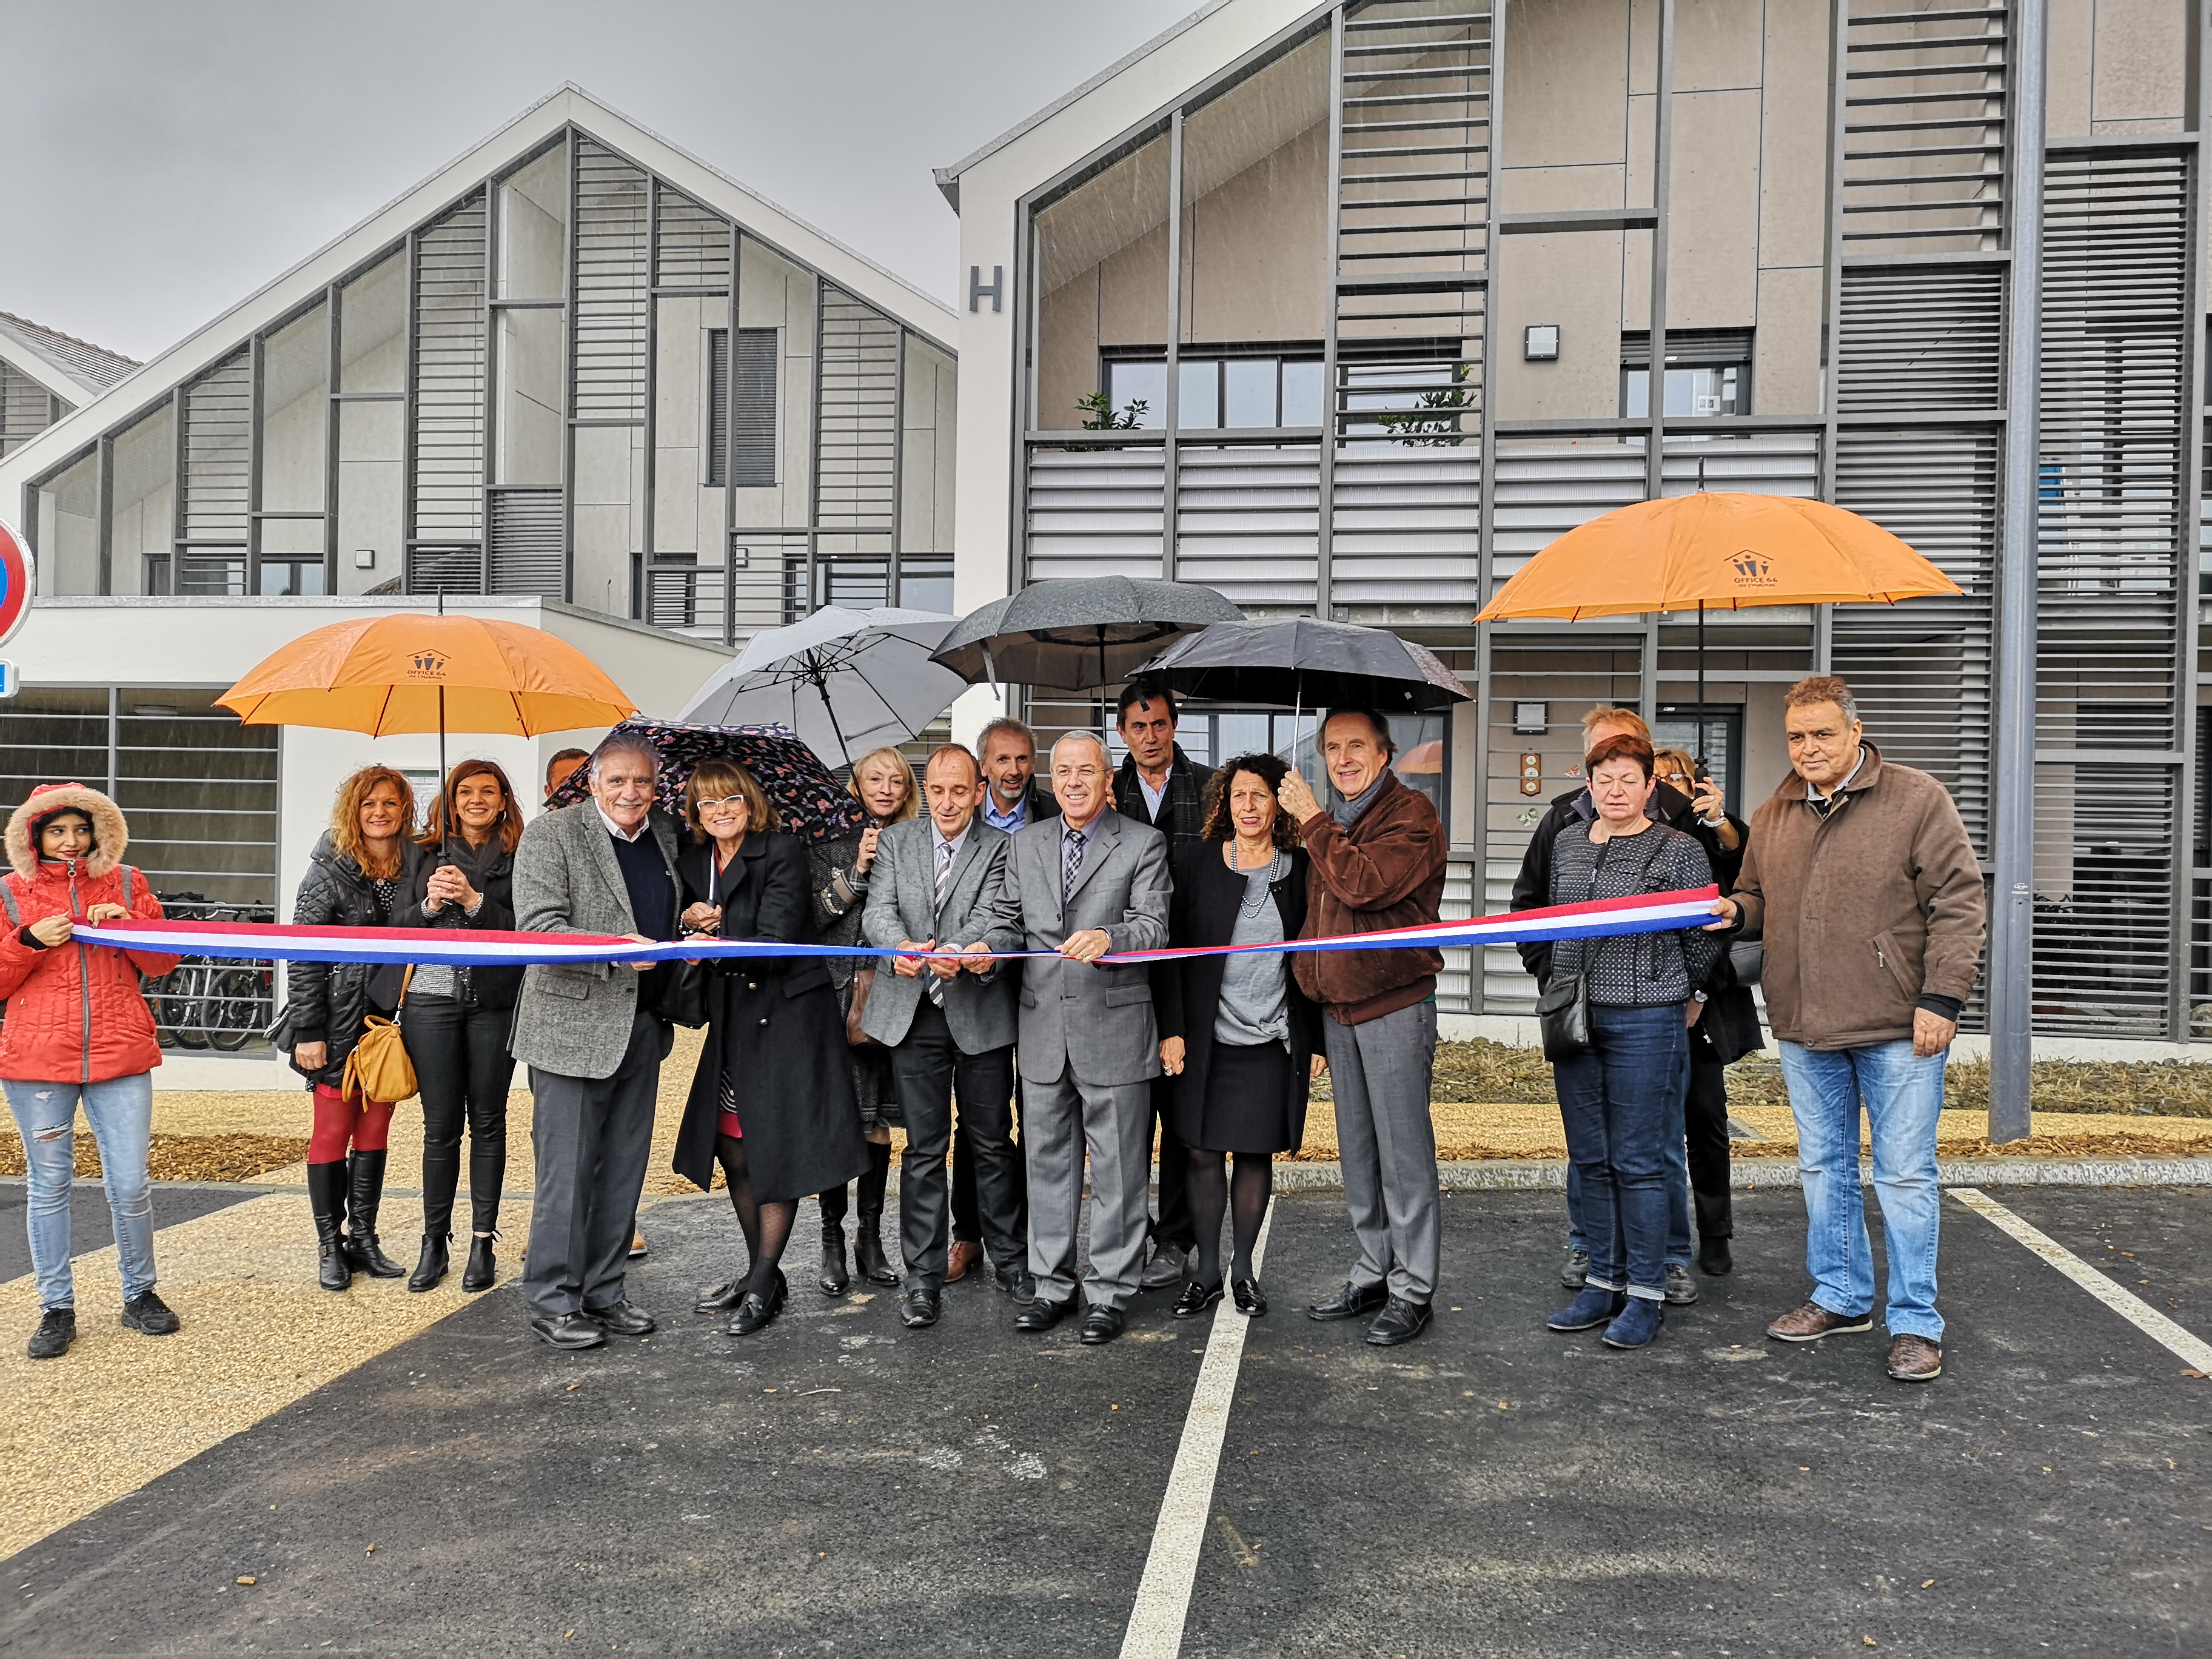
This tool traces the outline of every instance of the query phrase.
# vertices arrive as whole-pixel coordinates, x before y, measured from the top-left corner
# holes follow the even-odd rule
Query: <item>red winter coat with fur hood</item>
[[[3,878],[8,919],[0,925],[0,999],[5,999],[5,1025],[0,1025],[0,1079],[79,1083],[106,1081],[147,1072],[161,1062],[152,1014],[140,988],[140,974],[159,978],[174,968],[179,957],[71,942],[41,949],[25,939],[24,927],[56,914],[80,920],[96,903],[126,904],[121,857],[129,840],[125,817],[109,797],[75,783],[43,786],[13,812],[6,825],[4,845],[13,872]],[[68,862],[38,860],[30,834],[33,822],[65,807],[82,811],[93,823],[94,844],[89,857]],[[141,872],[131,871],[127,908],[137,920],[158,919],[162,910]]]

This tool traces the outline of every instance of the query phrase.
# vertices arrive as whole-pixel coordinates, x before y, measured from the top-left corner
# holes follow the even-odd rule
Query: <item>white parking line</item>
[[[1122,1659],[1175,1659],[1180,1650],[1218,1467],[1250,1320],[1237,1312],[1227,1297],[1218,1306],[1122,1647]],[[1253,1264],[1255,1278],[1262,1267],[1273,1213],[1272,1206],[1254,1245]]]
[[[2136,1326],[2199,1370],[2212,1373],[2212,1345],[2200,1339],[1975,1188],[1951,1188],[1950,1194],[1999,1228]]]

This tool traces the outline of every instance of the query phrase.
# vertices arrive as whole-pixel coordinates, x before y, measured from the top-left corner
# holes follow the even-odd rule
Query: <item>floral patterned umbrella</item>
[[[729,760],[742,764],[759,783],[781,817],[783,830],[811,843],[858,835],[867,824],[864,810],[815,754],[788,729],[775,725],[738,726],[686,725],[634,718],[615,728],[615,732],[642,737],[660,757],[658,798],[662,807],[678,817],[682,791],[693,769],[704,760]],[[565,806],[586,799],[585,769],[580,767],[548,799],[548,806]]]

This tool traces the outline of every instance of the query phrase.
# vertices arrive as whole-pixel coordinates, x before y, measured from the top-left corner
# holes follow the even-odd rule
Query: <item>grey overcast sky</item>
[[[957,223],[930,177],[1196,9],[1196,0],[0,0],[0,308],[142,359],[175,342],[463,151],[567,80],[931,292],[952,298]]]

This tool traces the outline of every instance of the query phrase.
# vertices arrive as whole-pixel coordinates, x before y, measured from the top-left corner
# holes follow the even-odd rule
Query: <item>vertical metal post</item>
[[[189,459],[186,435],[187,400],[185,386],[179,384],[171,391],[173,431],[173,470],[171,532],[165,589],[171,595],[181,593],[181,569],[185,556],[184,541],[188,514],[187,490],[189,474]],[[35,514],[27,514],[27,520],[35,523]]]
[[[2203,824],[2197,819],[2203,781],[2198,735],[2209,712],[2199,708],[2196,669],[2200,636],[2200,553],[2197,538],[2205,505],[2202,470],[2186,459],[2203,454],[2205,434],[2204,400],[2191,390],[2203,385],[2205,332],[2185,321],[2183,331],[2181,511],[2176,543],[2174,698],[2176,744],[2181,761],[2175,780],[2176,833],[2174,842],[2168,1037],[2178,1043],[2192,1040],[2192,1009],[2197,1006],[2194,906]],[[2189,152],[2188,259],[2184,318],[2196,319],[2205,313],[2205,261],[2201,246],[2206,198],[2200,52],[2205,23],[2202,0],[2185,0],[2185,28],[2184,128],[2198,143]]]
[[[417,481],[419,460],[419,229],[410,229],[405,240],[404,265],[405,289],[403,313],[404,361],[403,369],[403,412],[400,546],[400,592],[413,592],[411,551],[416,532]]]
[[[1997,569],[1991,766],[1993,890],[1987,975],[1991,1068],[1987,1133],[1993,1142],[2025,1139],[2031,1127],[2034,760],[2037,705],[2036,653],[2041,269],[2045,136],[2045,0],[2014,0],[2008,192],[2013,256],[2008,300],[2007,404],[2001,546]]]
[[[1166,340],[1164,366],[1161,575],[1164,580],[1176,580],[1179,495],[1180,365],[1182,305],[1184,114],[1178,109],[1171,118],[1169,137],[1168,217],[1166,227]]]
[[[1484,331],[1478,491],[1478,591],[1483,605],[1492,597],[1497,467],[1496,396],[1501,243],[1493,228],[1498,210],[1509,0],[1493,0],[1489,19],[1490,58],[1484,251]],[[1491,775],[1491,736],[1497,702],[1492,690],[1492,657],[1495,623],[1476,624],[1476,708],[1474,768],[1474,805],[1468,838],[1472,852],[1472,915],[1486,911]],[[1470,951],[1469,1012],[1486,1013],[1485,950],[1479,945]],[[1450,754],[1448,715],[1446,754]]]
[[[1839,439],[1837,356],[1840,320],[1843,247],[1842,199],[1845,135],[1849,15],[1847,0],[1831,0],[1828,87],[1828,151],[1824,222],[1826,226],[1820,362],[1820,408],[1823,420],[1817,485],[1820,499],[1832,502],[1836,495]],[[1832,606],[1820,605],[1813,606],[1812,672],[1824,674],[1831,671]]]
[[[266,337],[258,331],[252,336],[249,345],[247,477],[244,588],[246,597],[258,596],[261,587],[259,567],[262,499],[263,442],[265,408],[264,392]]]
[[[903,325],[894,326],[895,357],[893,377],[893,417],[890,471],[891,494],[890,519],[890,539],[887,561],[885,604],[895,607],[902,605],[902,509],[907,337]]]
[[[112,799],[117,799],[119,769],[119,739],[120,688],[112,684],[107,687],[107,712],[106,741],[106,775],[105,792]]]
[[[741,318],[743,232],[733,221],[730,225],[730,259],[726,334],[728,358],[724,374],[724,441],[722,455],[724,518],[722,539],[725,591],[723,644],[734,645],[736,608],[734,590],[736,565],[735,525],[735,398],[738,340]],[[782,540],[778,538],[776,556],[777,623],[781,624],[787,578]],[[783,383],[783,335],[776,335],[775,364],[779,386]],[[771,420],[771,443],[781,443],[781,428]],[[782,476],[780,465],[771,465],[771,476]],[[779,490],[779,521],[787,516],[781,511],[782,496]],[[647,558],[649,566],[654,553],[649,543]]]
[[[634,522],[638,526],[639,544],[631,562],[633,587],[636,597],[634,613],[649,621],[650,569],[655,545],[655,491],[657,484],[658,301],[659,210],[658,174],[648,172],[646,176],[646,223],[643,337],[644,352],[641,422],[635,440],[641,447],[633,475],[640,495]],[[721,538],[726,566],[731,538],[726,533]],[[728,608],[728,580],[725,577],[725,612]]]
[[[1662,494],[1665,443],[1666,319],[1671,158],[1671,100],[1675,0],[1659,0],[1654,99],[1653,195],[1654,219],[1650,246],[1646,477],[1647,498],[1656,499]],[[1654,612],[1646,617],[1639,684],[1640,712],[1649,722],[1657,718],[1659,673],[1659,615]]]
[[[824,311],[825,283],[818,270],[812,275],[812,359],[810,368],[811,392],[809,409],[811,429],[805,566],[805,599],[799,616],[809,615],[819,605],[817,569],[823,508],[821,480],[824,395],[826,380],[823,349],[825,336]],[[732,336],[731,371],[726,377],[733,403],[736,380],[736,340]],[[727,424],[734,444],[734,416]]]
[[[574,450],[577,392],[580,280],[580,218],[582,204],[579,131],[572,125],[565,131],[568,211],[563,239],[562,387],[563,402],[560,471],[563,571],[562,599],[574,603]],[[623,614],[632,620],[640,617],[640,597],[634,586]],[[489,572],[491,523],[487,520],[485,542],[487,568]]]
[[[343,289],[333,282],[325,289],[326,349],[324,520],[325,593],[332,596],[339,591],[338,527],[342,404],[339,400],[343,380],[342,325]]]
[[[103,434],[95,446],[96,553],[95,592],[103,596],[112,594],[113,532],[114,439],[112,434]]]
[[[1322,317],[1320,502],[1314,543],[1314,615],[1327,622],[1336,614],[1332,587],[1336,555],[1337,315],[1344,302],[1339,282],[1337,245],[1344,209],[1344,8],[1340,6],[1328,16],[1328,217],[1322,238],[1322,292],[1328,309]]]

